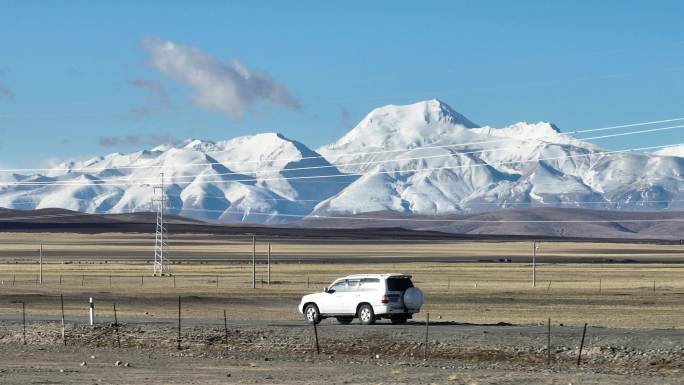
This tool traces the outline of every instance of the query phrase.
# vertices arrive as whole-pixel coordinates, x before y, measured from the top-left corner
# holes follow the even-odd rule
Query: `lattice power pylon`
[[[161,184],[154,186],[154,195],[153,202],[156,208],[156,214],[155,249],[153,272],[153,276],[163,276],[169,274],[169,249],[167,241],[167,231],[164,219],[164,214],[166,206],[166,197],[164,179],[164,174],[160,172]]]

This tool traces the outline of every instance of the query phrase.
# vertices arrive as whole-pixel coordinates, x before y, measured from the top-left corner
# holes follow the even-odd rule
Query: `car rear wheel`
[[[372,306],[368,304],[364,304],[358,309],[358,314],[361,324],[365,325],[369,325],[374,323],[375,321],[375,315]]]
[[[341,324],[342,324],[346,325],[351,323],[353,321],[353,317],[336,317],[337,321]]]
[[[304,315],[307,322],[312,323],[318,324],[321,320],[319,310],[315,304],[308,304],[304,309]]]
[[[392,316],[390,319],[392,324],[404,324],[406,323],[408,318],[406,315],[401,315],[403,316]]]

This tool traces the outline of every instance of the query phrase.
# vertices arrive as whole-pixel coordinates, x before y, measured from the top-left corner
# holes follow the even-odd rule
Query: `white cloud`
[[[161,73],[192,88],[194,101],[199,106],[207,110],[219,111],[231,117],[241,117],[250,106],[259,99],[291,109],[300,109],[300,103],[287,89],[283,84],[275,80],[267,72],[250,70],[244,65],[235,59],[225,63],[211,57],[195,48],[172,42],[151,38],[143,40],[143,46],[149,53],[151,66]]]

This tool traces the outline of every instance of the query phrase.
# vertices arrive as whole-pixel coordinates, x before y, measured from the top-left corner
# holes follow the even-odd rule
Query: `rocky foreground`
[[[164,383],[192,383],[196,380],[190,372],[204,367],[213,375],[197,383],[298,383],[300,373],[310,373],[305,383],[433,383],[544,382],[560,380],[603,383],[648,382],[680,383],[684,366],[684,333],[675,330],[647,331],[588,328],[579,368],[577,362],[582,328],[553,325],[550,355],[546,347],[547,341],[546,326],[471,325],[445,324],[430,325],[426,348],[424,323],[398,326],[384,324],[372,326],[323,324],[318,327],[320,355],[316,350],[313,327],[299,323],[239,325],[231,323],[226,326],[194,325],[181,328],[181,342],[178,350],[178,328],[171,323],[147,324],[121,324],[117,335],[115,325],[66,325],[66,347],[61,336],[61,324],[53,322],[28,323],[24,340],[22,322],[0,322],[0,384],[25,383],[26,378],[43,375],[55,383],[148,383],[154,375]],[[179,372],[170,378],[166,375],[187,367],[188,372]],[[320,370],[330,375],[319,377]]]

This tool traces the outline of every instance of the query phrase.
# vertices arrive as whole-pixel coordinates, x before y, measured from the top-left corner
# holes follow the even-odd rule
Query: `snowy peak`
[[[434,99],[407,105],[390,105],[374,109],[354,128],[337,142],[319,150],[323,154],[332,150],[352,148],[409,148],[439,141],[445,134],[450,136],[478,126],[467,118],[456,112],[448,105],[438,100]]]
[[[415,125],[445,124],[458,125],[468,128],[480,127],[461,114],[455,111],[447,104],[437,99],[430,100],[422,101],[408,105],[389,105],[377,108],[370,112],[359,124],[359,126],[370,126],[374,123],[383,124],[383,122],[389,122],[404,121],[408,124]]]

